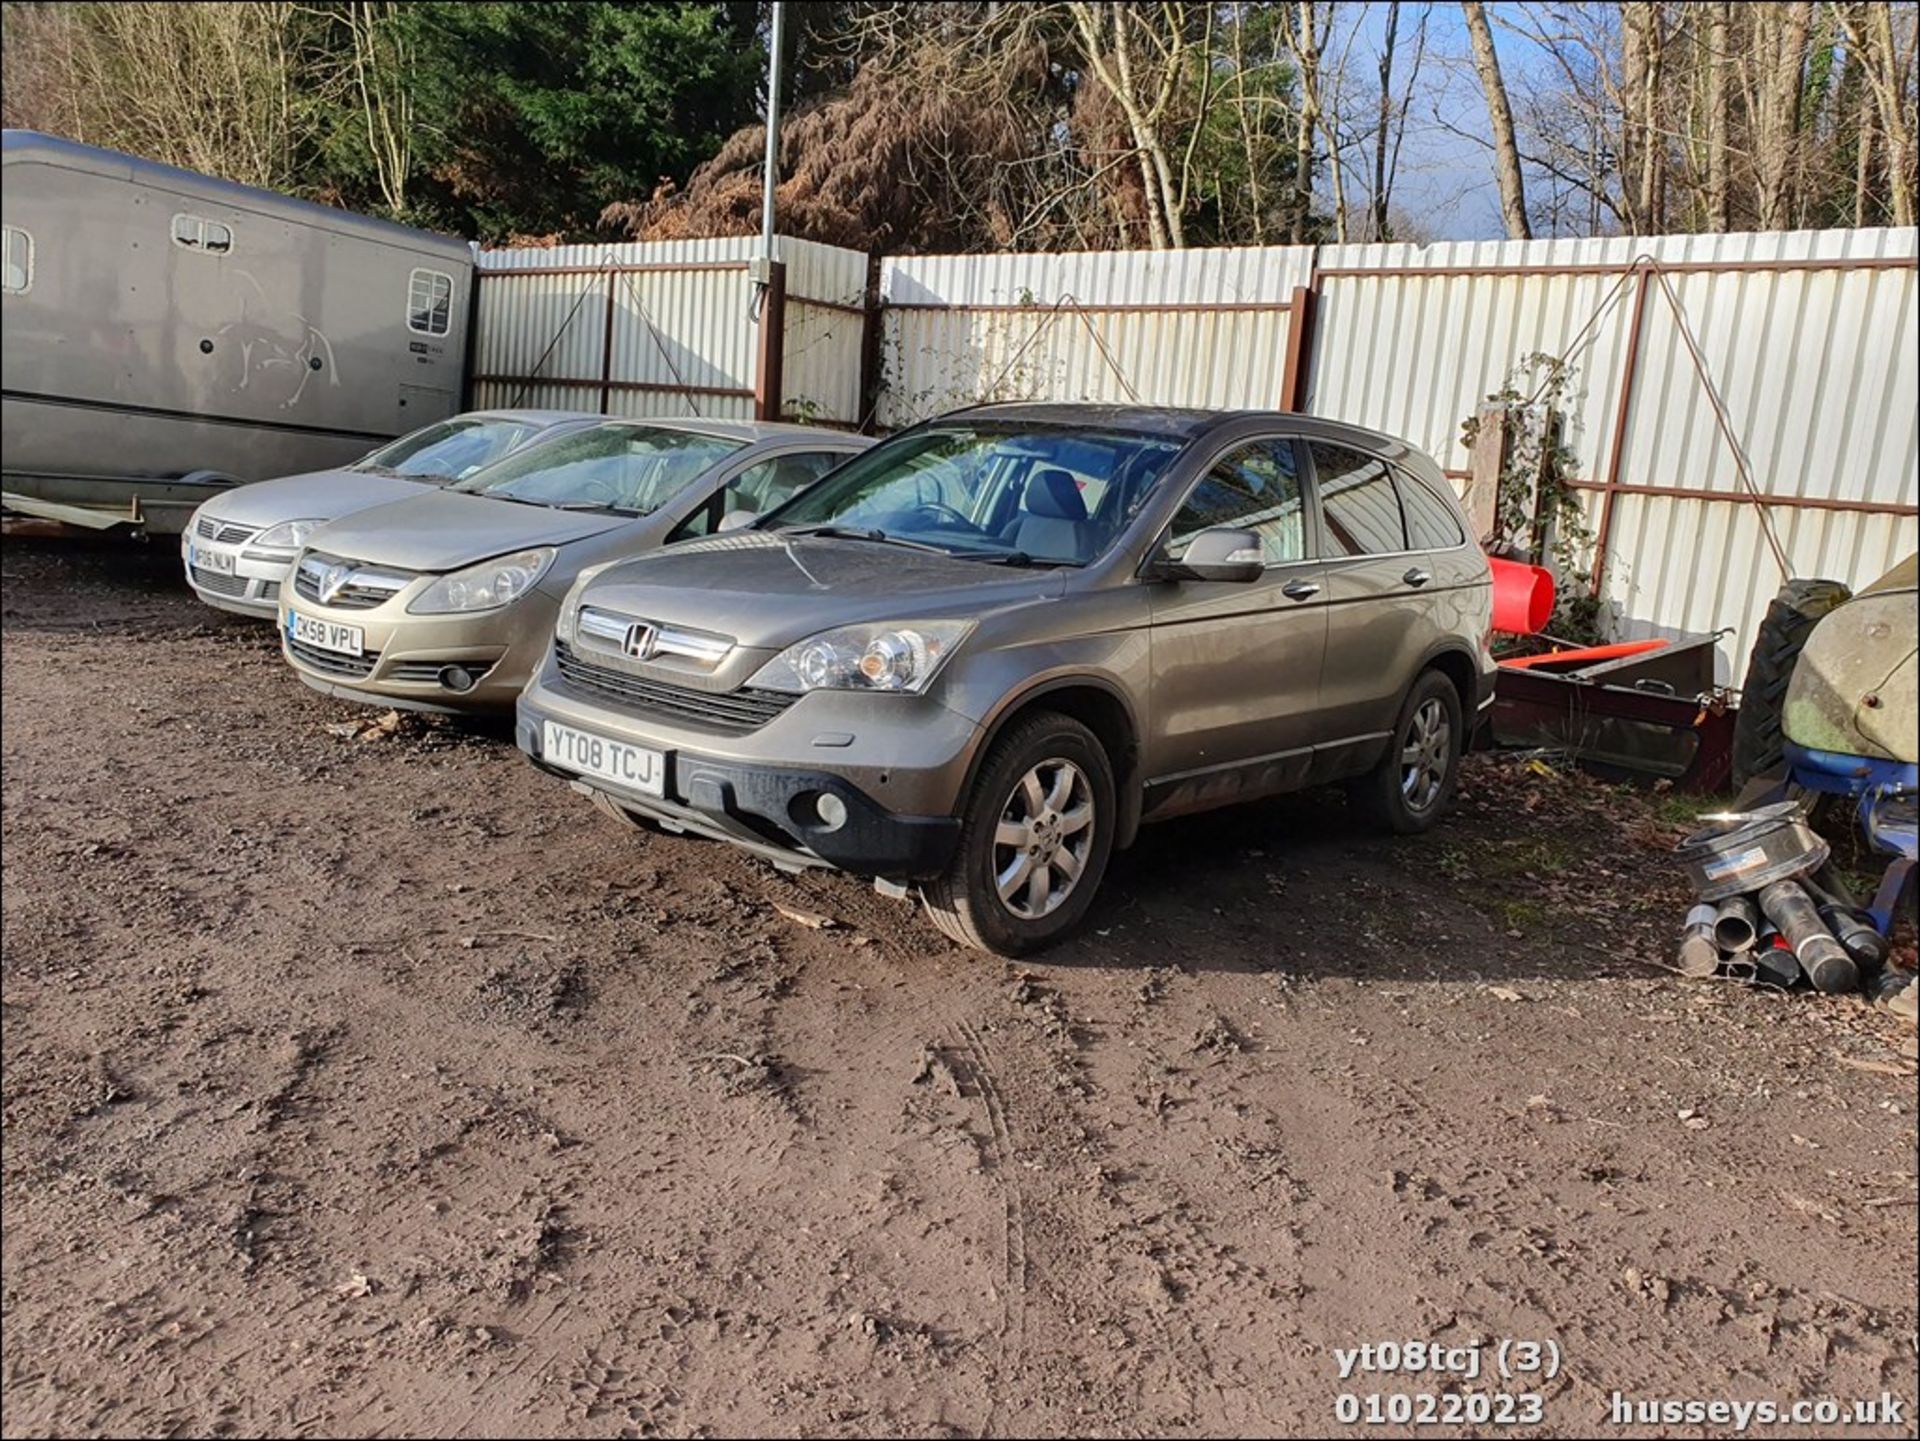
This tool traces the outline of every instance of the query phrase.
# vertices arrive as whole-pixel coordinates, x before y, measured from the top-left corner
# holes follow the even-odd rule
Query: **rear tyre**
[[[1784,758],[1783,713],[1785,696],[1796,662],[1815,624],[1851,597],[1850,589],[1836,580],[1813,579],[1788,581],[1770,604],[1751,652],[1735,722],[1733,749],[1733,775],[1736,786],[1779,767]]]
[[[1006,956],[1028,955],[1065,937],[1082,922],[1094,898],[1110,856],[1117,810],[1111,763],[1098,738],[1082,723],[1050,711],[1021,719],[995,742],[966,802],[958,844],[947,872],[922,887],[927,911],[938,928],[956,943]]]
[[[1461,702],[1452,682],[1438,671],[1428,670],[1417,679],[1404,702],[1387,752],[1373,771],[1349,784],[1349,800],[1371,825],[1400,835],[1425,832],[1446,809],[1456,788],[1464,735]]]

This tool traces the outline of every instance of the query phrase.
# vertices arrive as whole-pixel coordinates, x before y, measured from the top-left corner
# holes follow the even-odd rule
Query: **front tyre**
[[[967,799],[955,854],[946,872],[922,888],[928,914],[943,933],[960,944],[1006,956],[1026,955],[1056,942],[1080,924],[1092,902],[1110,857],[1116,813],[1115,790],[1110,761],[1099,739],[1082,723],[1058,713],[1041,712],[1020,720],[996,741]]]
[[[1461,702],[1452,682],[1440,672],[1428,670],[1418,678],[1405,700],[1387,752],[1374,770],[1351,784],[1349,797],[1371,824],[1400,835],[1425,832],[1443,813],[1456,788],[1464,735]]]

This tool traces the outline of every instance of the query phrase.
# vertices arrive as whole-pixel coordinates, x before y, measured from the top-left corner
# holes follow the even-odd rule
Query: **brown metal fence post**
[[[612,372],[613,337],[615,314],[616,273],[611,269],[605,271],[606,293],[603,332],[603,345],[600,399],[600,413],[604,415],[610,414],[610,396],[613,377]]]
[[[1638,368],[1638,357],[1651,264],[1642,266],[1637,281],[1630,319],[1620,397],[1614,421],[1595,543],[1590,585],[1592,595],[1597,600],[1604,594],[1604,575],[1623,462],[1623,454]]]
[[[883,328],[880,290],[882,261],[878,251],[869,254],[867,279],[863,299],[863,319],[860,354],[860,369],[855,418],[856,429],[863,434],[875,434],[881,375],[881,355]]]
[[[1280,397],[1280,409],[1291,412],[1304,412],[1311,367],[1311,350],[1314,292],[1305,286],[1294,286],[1288,305],[1288,335]]]
[[[760,309],[758,347],[754,395],[755,418],[762,421],[778,421],[781,417],[783,406],[783,365],[786,298],[784,262],[769,262],[768,278]]]

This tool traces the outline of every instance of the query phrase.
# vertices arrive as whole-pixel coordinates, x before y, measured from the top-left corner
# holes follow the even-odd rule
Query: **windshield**
[[[533,447],[502,460],[454,486],[457,490],[543,505],[607,509],[646,515],[662,506],[718,462],[744,445],[741,440],[638,424],[602,424]]]
[[[356,464],[354,469],[412,478],[461,479],[512,451],[543,428],[528,422],[484,417],[443,421],[411,433],[375,451]]]
[[[1088,564],[1111,546],[1183,445],[1161,436],[981,424],[940,426],[899,436],[855,458],[767,518],[762,528],[791,531],[829,529],[934,547],[956,555],[1068,565]]]

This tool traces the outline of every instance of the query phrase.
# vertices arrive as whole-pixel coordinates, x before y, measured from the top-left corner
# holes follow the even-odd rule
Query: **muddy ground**
[[[1863,1004],[1684,981],[1655,967],[1685,901],[1666,859],[1682,810],[1508,758],[1474,760],[1458,814],[1425,840],[1380,840],[1353,827],[1338,796],[1311,796],[1151,830],[1117,865],[1086,937],[1024,967],[955,950],[912,910],[844,877],[789,877],[712,844],[627,833],[520,759],[500,729],[410,722],[396,734],[342,735],[365,713],[306,691],[280,663],[270,628],[205,612],[178,587],[170,549],[9,539],[4,549],[4,1428],[8,1434],[689,1435],[1326,1434],[1340,1394],[1447,1389],[1438,1378],[1338,1377],[1336,1350],[1396,1338],[1468,1344],[1553,1340],[1564,1360],[1531,1433],[1604,1434],[1609,1398],[1896,1396],[1915,1404],[1915,1090],[1910,1033]],[[1459,1390],[1528,1390],[1488,1374]]]

